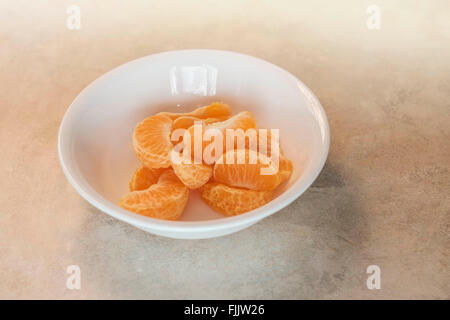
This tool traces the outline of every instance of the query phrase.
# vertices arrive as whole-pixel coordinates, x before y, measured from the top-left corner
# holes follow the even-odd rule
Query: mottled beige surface
[[[234,1],[132,1],[10,1],[0,0],[0,140],[3,150],[0,157],[0,298],[334,298],[450,298],[449,268],[450,162],[450,1],[278,1]],[[57,159],[57,130],[65,110],[80,90],[103,73],[132,59],[157,52],[183,48],[212,48],[234,50],[263,58],[288,70],[304,81],[317,95],[328,114],[332,140],[329,158],[321,175],[309,190],[287,208],[242,232],[216,239],[196,241],[180,241],[153,236],[109,217],[83,200],[64,178]],[[82,29],[71,31],[65,27],[66,6],[77,3],[82,9]],[[66,267],[72,264],[80,265],[82,274],[82,287],[80,291],[66,289]],[[365,269],[372,264],[381,266],[382,290],[367,290]],[[366,8],[373,2],[383,10],[381,30],[368,30]]]

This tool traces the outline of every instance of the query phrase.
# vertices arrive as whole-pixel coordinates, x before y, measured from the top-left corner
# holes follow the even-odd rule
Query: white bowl
[[[245,228],[278,211],[299,197],[312,183],[318,175],[326,160],[329,147],[329,127],[325,113],[316,97],[301,81],[281,68],[260,59],[237,53],[213,50],[184,50],[155,54],[129,62],[105,74],[86,87],[76,98],[67,111],[60,126],[58,145],[60,162],[66,177],[79,194],[94,206],[112,216],[151,233],[174,238],[193,239],[222,236]],[[231,105],[233,114],[246,109],[254,114],[259,127],[280,129],[281,150],[294,163],[294,171],[290,180],[280,187],[274,200],[255,210],[235,217],[225,217],[209,208],[200,198],[197,191],[191,192],[189,201],[180,221],[165,221],[139,215],[125,210],[118,206],[118,201],[128,190],[128,180],[139,164],[132,147],[131,138],[135,125],[146,117],[161,111],[188,112],[199,106],[208,104],[214,101],[223,101]]]

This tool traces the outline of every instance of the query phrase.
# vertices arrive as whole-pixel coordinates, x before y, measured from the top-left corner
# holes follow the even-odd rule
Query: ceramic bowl
[[[286,71],[264,60],[233,52],[210,50],[181,50],[150,55],[127,63],[101,76],[82,91],[69,107],[60,125],[58,144],[60,163],[68,180],[81,196],[97,208],[113,217],[153,234],[182,239],[195,239],[222,236],[245,228],[278,211],[299,197],[312,183],[318,175],[326,160],[329,148],[329,128],[325,112],[314,94],[298,79]],[[118,204],[119,198],[128,191],[128,181],[139,164],[132,147],[132,132],[137,123],[146,117],[162,111],[188,112],[199,106],[206,105],[215,101],[223,101],[232,106],[233,114],[246,109],[254,114],[260,128],[279,128],[281,148],[295,166],[291,179],[277,189],[276,198],[260,208],[238,216],[226,217],[214,211],[203,202],[196,191],[190,193],[189,201],[179,221],[165,221],[139,215],[122,209]]]

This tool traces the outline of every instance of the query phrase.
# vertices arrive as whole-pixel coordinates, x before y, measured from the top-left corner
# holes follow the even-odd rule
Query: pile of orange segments
[[[245,111],[232,116],[231,109],[227,104],[213,103],[188,113],[173,113],[163,112],[146,118],[136,126],[132,139],[135,152],[142,165],[134,173],[129,183],[130,192],[121,198],[120,205],[127,210],[143,215],[155,218],[171,220],[179,219],[188,201],[189,193],[198,190],[203,200],[213,209],[227,216],[237,215],[256,209],[272,200],[274,190],[282,183],[290,178],[293,168],[292,163],[279,152],[274,150],[274,146],[278,146],[278,141],[270,131],[266,133],[257,128],[254,116],[249,112]],[[255,133],[256,143],[250,143],[250,135],[246,135],[242,143],[238,143],[234,136],[227,136],[231,129],[246,133]],[[199,144],[194,139],[198,128],[201,132]],[[212,138],[207,138],[208,132],[215,132]],[[217,133],[223,134],[219,141]]]

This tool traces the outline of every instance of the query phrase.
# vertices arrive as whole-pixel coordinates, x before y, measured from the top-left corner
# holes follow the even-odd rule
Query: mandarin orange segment
[[[250,149],[261,153],[267,156],[272,156],[272,148],[276,148],[274,150],[274,154],[280,152],[279,142],[279,138],[272,135],[271,130],[267,129],[259,128],[260,129],[252,128],[248,128],[245,130],[238,128],[231,131],[226,131],[224,135],[224,145],[223,152],[229,149],[226,148],[237,149]]]
[[[257,191],[231,187],[215,182],[211,182],[206,184],[199,189],[202,199],[213,209],[225,215],[230,216],[241,214],[255,209],[267,203],[272,200],[272,191]]]
[[[241,129],[245,131],[256,128],[256,122],[252,113],[245,111],[243,111],[225,121],[216,122],[208,125],[208,124],[203,123],[199,125],[195,124],[188,129],[184,135],[183,142],[186,145],[191,145],[190,152],[191,157],[195,157],[198,162],[202,161],[208,164],[213,164],[222,154],[226,147],[226,130],[230,129],[234,130]],[[216,140],[214,133],[216,133],[222,136],[222,140],[218,141],[219,149],[213,147]],[[196,145],[196,141],[199,141],[201,150],[198,148],[198,152],[194,152]],[[211,149],[207,149],[207,159],[203,158],[204,152],[209,145]]]
[[[228,129],[243,129],[244,131],[250,128],[256,128],[256,121],[252,113],[247,111],[243,111],[235,115],[224,121],[214,123],[210,125],[211,128],[215,128],[223,130]]]
[[[170,135],[172,126],[172,121],[169,117],[161,115],[154,116],[151,116],[145,119],[136,126],[133,135],[133,144],[137,157],[143,164],[145,166],[149,168],[166,168],[170,166],[169,154],[173,146],[170,139]]]
[[[205,123],[208,124],[217,123],[215,122],[223,121],[219,118],[211,118],[201,119],[196,117],[190,116],[180,116],[180,117],[174,120],[173,122],[172,131],[176,130],[177,129],[187,129],[194,125],[195,121],[200,121]]]
[[[191,112],[187,113],[180,113],[162,112],[157,115],[164,115],[169,117],[174,120],[182,116],[190,116],[195,117],[201,119],[213,118],[217,118],[221,120],[225,120],[231,116],[231,109],[229,105],[223,103],[215,102],[207,106],[200,107]]]
[[[183,157],[182,153],[178,153],[177,155],[171,157],[172,167],[174,171],[177,176],[188,188],[192,189],[196,189],[200,187],[209,181],[212,176],[213,167],[212,166],[200,163],[201,164],[195,164],[192,160]]]
[[[283,156],[280,155],[279,170],[279,174],[282,181],[287,181],[291,177],[293,170],[293,165],[291,161]]]
[[[230,186],[251,189],[251,190],[264,191],[275,189],[287,176],[281,175],[276,163],[270,158],[253,150],[246,149],[230,150],[223,154],[214,165],[213,176],[216,181]]]
[[[120,199],[119,205],[127,210],[143,215],[159,219],[174,220],[178,219],[181,215],[187,203],[189,191],[187,187],[180,181],[172,170],[165,170],[161,175],[156,183],[144,190],[131,192]]]
[[[279,136],[275,137],[272,133],[270,129],[258,129],[257,134],[257,148],[256,148],[252,150],[256,150],[261,153],[270,157],[272,156],[276,156],[275,153],[280,153],[281,151],[280,152]],[[279,150],[274,150],[274,155],[272,155],[272,148],[276,147]],[[246,141],[246,148],[250,148],[250,144]]]
[[[129,188],[131,192],[134,191],[144,190],[157,182],[160,176],[165,169],[160,168],[156,169],[148,168],[144,166],[140,166],[134,173],[132,177],[129,182]]]
[[[174,134],[174,131],[179,129],[186,130],[195,124],[196,121],[201,122],[199,123],[209,124],[221,121],[223,121],[219,118],[213,118],[201,119],[196,117],[190,116],[180,116],[173,121],[172,130],[172,134]],[[181,130],[180,134],[177,134],[173,136],[171,134],[171,139],[174,144],[181,142],[183,138],[183,133]]]
[[[187,129],[194,124],[195,121],[200,121],[200,119],[196,117],[190,116],[181,116],[179,117],[173,121],[172,131],[176,130],[177,129]]]

